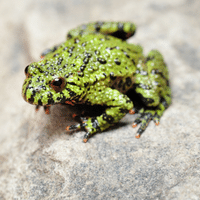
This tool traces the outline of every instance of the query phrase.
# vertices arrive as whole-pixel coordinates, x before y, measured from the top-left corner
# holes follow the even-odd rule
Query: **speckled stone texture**
[[[0,1],[0,69],[0,196],[0,200],[17,199],[35,200],[44,199],[52,199],[56,200],[65,199],[132,199],[136,200],[147,199],[165,199],[196,200],[200,199],[200,11],[200,0],[194,0],[108,0],[104,1],[88,0],[84,1],[76,0],[45,0],[41,1],[37,0]],[[47,48],[64,41],[67,31],[83,23],[96,20],[131,21],[136,23],[138,27],[136,35],[128,41],[141,44],[144,48],[145,55],[152,49],[157,49],[162,52],[169,67],[171,84],[173,93],[173,103],[164,114],[157,128],[152,121],[148,128],[139,140],[134,137],[137,129],[132,129],[131,124],[137,116],[128,115],[115,126],[101,134],[97,134],[86,143],[82,143],[83,131],[68,136],[64,130],[66,125],[75,123],[71,116],[75,107],[55,105],[51,111],[51,115],[45,115],[42,109],[35,114],[35,107],[25,102],[21,96],[21,89],[24,78],[24,68],[31,62],[39,60],[40,53]]]

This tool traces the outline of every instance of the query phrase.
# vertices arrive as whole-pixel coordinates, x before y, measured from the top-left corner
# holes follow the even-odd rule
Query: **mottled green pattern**
[[[160,119],[165,109],[171,104],[171,93],[169,85],[169,80],[168,71],[162,56],[158,51],[154,50],[149,53],[146,58],[142,53],[142,47],[138,45],[128,44],[125,40],[135,33],[135,25],[131,23],[111,22],[97,22],[84,25],[70,31],[67,36],[67,42],[48,50],[43,53],[44,58],[39,62],[33,63],[26,67],[25,72],[27,77],[24,83],[22,92],[25,100],[30,103],[39,106],[44,106],[46,110],[51,105],[58,103],[70,104],[74,105],[78,104],[97,105],[107,106],[105,110],[100,116],[84,119],[82,123],[73,126],[67,127],[67,130],[74,130],[84,128],[87,132],[84,137],[85,143],[93,133],[101,132],[120,120],[127,113],[134,108],[133,103],[126,94],[129,89],[134,89],[134,92],[139,95],[141,101],[145,107],[140,110],[138,117],[134,122],[133,127],[141,123],[136,136],[139,137],[146,128],[152,119],[158,124]]]

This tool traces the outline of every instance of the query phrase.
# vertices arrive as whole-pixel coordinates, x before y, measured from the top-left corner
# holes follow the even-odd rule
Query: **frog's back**
[[[118,85],[123,82],[128,82],[128,86],[133,80],[136,69],[136,65],[140,56],[142,56],[142,49],[140,46],[126,43],[126,42],[114,37],[100,34],[90,34],[79,37],[73,38],[63,43],[53,54],[45,56],[45,59],[51,62],[52,59],[55,64],[55,67],[59,67],[58,71],[62,72],[66,78],[71,75],[77,76],[89,85],[100,84],[101,82],[105,85],[119,89]],[[124,87],[123,90],[127,90]]]

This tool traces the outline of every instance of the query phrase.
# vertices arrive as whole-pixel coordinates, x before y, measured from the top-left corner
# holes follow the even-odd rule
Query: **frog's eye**
[[[29,65],[27,66],[26,67],[24,71],[25,75],[28,76],[28,69]]]
[[[65,79],[61,77],[57,78],[55,78],[51,83],[51,87],[57,92],[61,92],[65,86]]]

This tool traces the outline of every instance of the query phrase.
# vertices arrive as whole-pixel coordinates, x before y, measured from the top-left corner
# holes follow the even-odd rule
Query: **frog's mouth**
[[[64,96],[62,92],[55,92],[55,90],[46,90],[43,85],[38,86],[34,88],[32,86],[24,84],[22,91],[22,95],[25,101],[33,105],[44,106],[53,105],[59,103],[63,103],[65,100]]]

